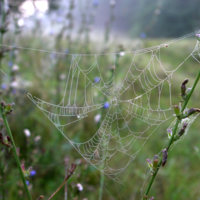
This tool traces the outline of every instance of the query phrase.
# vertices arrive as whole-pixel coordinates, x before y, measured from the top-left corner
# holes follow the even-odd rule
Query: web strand
[[[46,102],[28,93],[30,99],[47,117],[56,127],[78,152],[83,158],[97,169],[115,181],[123,184],[123,180],[120,179],[120,176],[135,158],[150,137],[161,124],[173,118],[171,90],[171,80],[174,73],[177,69],[183,66],[187,59],[192,58],[199,62],[199,43],[198,40],[193,51],[179,64],[171,70],[167,70],[165,63],[161,60],[162,54],[161,48],[170,48],[167,46],[176,42],[194,35],[199,31],[192,33],[164,44],[132,52],[126,52],[125,55],[131,57],[130,65],[123,67],[123,73],[115,66],[111,68],[113,75],[110,79],[107,78],[106,73],[109,67],[105,63],[116,64],[116,57],[119,53],[109,54],[92,54],[88,55],[82,54],[67,54],[71,59],[71,64],[66,68],[67,79],[62,100],[58,105]],[[83,142],[76,142],[68,137],[68,126],[81,120],[86,118],[94,112],[97,112],[104,108],[106,101],[110,105],[98,130],[93,134],[91,138]],[[119,165],[113,165],[119,156],[123,155],[123,159]],[[26,48],[22,48],[31,50],[49,53],[50,51],[41,50]],[[152,96],[156,94],[158,103],[152,102]],[[166,102],[163,109],[162,101],[163,95]],[[136,130],[134,124],[137,124],[141,128]],[[94,81],[94,73],[98,79]],[[191,124],[195,118],[190,119]],[[172,122],[171,128],[175,125]],[[99,96],[94,95],[98,92]],[[165,93],[168,93],[167,98]]]

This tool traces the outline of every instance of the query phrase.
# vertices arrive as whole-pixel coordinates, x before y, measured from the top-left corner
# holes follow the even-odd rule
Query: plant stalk
[[[21,178],[24,185],[25,190],[28,196],[28,199],[31,200],[32,200],[31,196],[26,183],[26,180],[23,173],[20,162],[17,152],[15,143],[10,129],[6,116],[3,112],[3,109],[0,105],[0,109],[1,113],[4,123],[5,126],[8,134],[11,139],[13,148],[12,148],[14,155],[14,157],[16,161],[18,168],[19,169]]]
[[[181,113],[183,112],[187,105],[191,96],[192,95],[195,88],[199,80],[200,76],[200,69],[193,85],[191,90],[186,99],[184,102],[184,103],[181,109]],[[145,193],[144,196],[147,196],[150,190],[156,176],[159,170],[162,163],[162,159],[161,158],[158,164],[157,170],[155,172],[152,176],[150,181],[148,185]],[[169,148],[170,148],[172,144],[174,139],[174,134],[175,136],[179,123],[182,121],[177,118],[175,126],[173,130],[173,132],[171,137],[167,146],[167,150],[169,150]],[[144,197],[143,199],[145,199]]]
[[[100,182],[99,196],[99,200],[102,200],[103,192],[104,181],[105,177],[104,179],[104,173],[102,172],[101,171]],[[118,61],[119,57],[117,57],[116,60],[115,66],[118,66]],[[112,69],[111,68],[112,72],[111,77],[112,79],[114,75],[114,70]],[[103,109],[105,108],[102,108],[101,111],[101,118],[103,114]],[[103,153],[102,157],[104,157],[106,152],[107,151],[103,151]],[[102,162],[102,166],[104,167],[105,163],[105,162],[106,161]],[[109,84],[111,85],[113,82],[113,81]],[[106,97],[104,100],[105,103],[106,99]],[[100,125],[100,122],[99,123]]]
[[[76,168],[76,164],[73,164],[72,162],[70,169],[68,170],[68,174],[66,178],[65,179],[57,189],[48,199],[48,200],[52,199],[59,190],[64,186],[67,181],[71,176],[73,173],[74,175],[74,171]]]
[[[4,172],[2,160],[1,156],[2,156],[0,151],[0,171],[1,181],[0,186],[1,184],[0,189],[0,194],[2,198],[0,199],[5,200],[4,185]],[[1,152],[1,148],[0,150]]]

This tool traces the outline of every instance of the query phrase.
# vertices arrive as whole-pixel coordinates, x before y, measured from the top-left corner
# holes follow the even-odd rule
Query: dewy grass
[[[184,111],[190,99],[197,84],[199,80],[200,76],[200,70],[196,78],[192,88],[191,90],[186,97],[183,105],[180,111],[180,115],[177,115],[177,119],[175,125],[170,139],[166,148],[167,152],[175,140],[175,138],[174,137],[177,132],[177,129],[180,122],[181,124],[181,122],[183,118],[183,114],[182,114]],[[148,185],[146,191],[144,195],[143,200],[147,200],[147,195],[148,195],[152,185],[159,170],[162,164],[163,160],[163,158],[161,158],[157,166],[157,168],[152,175],[152,176]],[[182,87],[183,83],[181,86]]]
[[[20,174],[22,181],[24,185],[25,190],[28,196],[28,199],[31,200],[32,200],[31,196],[26,183],[26,178],[25,180],[24,174],[22,170],[20,162],[16,148],[16,147],[10,128],[6,117],[11,111],[12,113],[12,104],[5,104],[2,100],[0,107],[1,116],[2,116],[6,130],[11,140],[12,148],[14,155],[14,157],[16,161]]]

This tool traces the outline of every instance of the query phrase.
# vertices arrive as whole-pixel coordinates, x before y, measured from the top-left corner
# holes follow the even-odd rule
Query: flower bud
[[[165,165],[167,161],[168,155],[167,149],[166,148],[162,150],[163,154],[162,163],[162,167],[164,167],[164,165]]]
[[[175,105],[174,107],[174,111],[176,115],[176,116],[180,116],[181,112],[180,114],[180,109],[178,105]]]
[[[188,124],[187,122],[184,122],[182,127],[179,131],[175,136],[174,139],[174,141],[178,140],[185,132],[185,130]]]
[[[143,197],[143,200],[147,200],[147,196],[145,194]]]
[[[182,82],[181,87],[181,96],[184,101],[186,98],[187,93],[186,90],[186,85],[189,81],[189,79],[186,79]]]
[[[179,130],[178,135],[180,137],[183,135],[188,124],[189,123],[184,122],[183,125],[183,127]]]
[[[6,105],[4,101],[2,100],[1,102],[1,106],[4,108]]]
[[[152,164],[151,159],[146,159],[147,163],[149,167],[152,167]]]
[[[158,156],[156,155],[154,156],[153,165],[153,172],[157,172],[156,171],[158,167],[158,161],[159,163]]]
[[[172,135],[172,130],[171,129],[167,129],[168,138],[170,139]]]
[[[194,108],[192,108],[187,111],[187,116],[189,116],[197,112],[200,112],[200,109]]]
[[[186,86],[182,84],[181,87],[181,96],[185,95],[186,91]]]

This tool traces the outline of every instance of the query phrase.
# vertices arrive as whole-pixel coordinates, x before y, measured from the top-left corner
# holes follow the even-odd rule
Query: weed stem
[[[186,99],[184,102],[184,103],[181,109],[181,113],[183,112],[186,107],[193,92],[199,80],[200,76],[200,71],[199,71],[194,83],[191,90]],[[150,190],[156,176],[159,170],[162,163],[162,158],[161,158],[158,165],[157,169],[153,175],[152,176],[148,185],[145,193],[144,196],[147,196]],[[174,139],[174,134],[175,136],[179,123],[182,121],[177,118],[175,126],[173,130],[172,136],[171,137],[167,146],[167,150],[169,150],[169,148],[170,148],[172,144]],[[142,198],[145,199],[145,198],[146,197]]]

